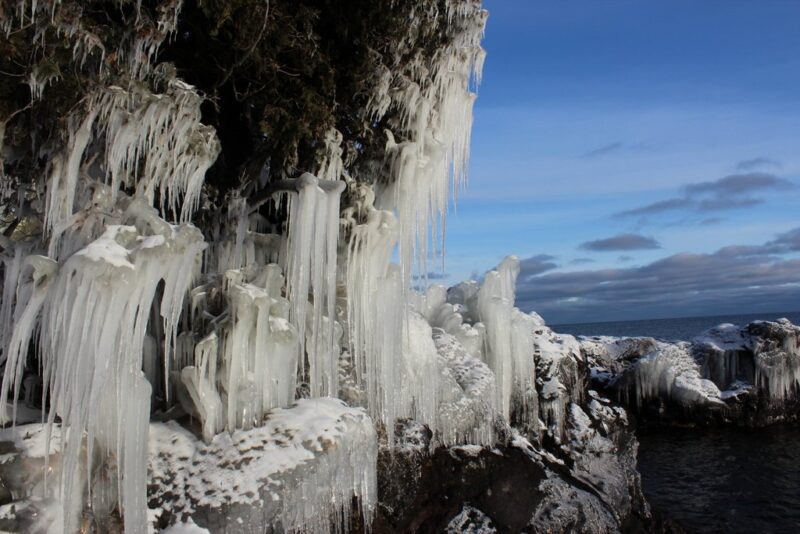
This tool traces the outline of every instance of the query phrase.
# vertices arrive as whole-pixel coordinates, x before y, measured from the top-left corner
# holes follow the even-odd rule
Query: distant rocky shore
[[[666,342],[647,337],[624,338],[592,337],[581,338],[581,349],[589,365],[592,386],[622,403],[637,416],[639,424],[671,424],[694,425],[727,424],[750,427],[761,427],[773,424],[797,421],[800,416],[800,400],[797,392],[800,381],[800,328],[786,319],[775,321],[756,321],[742,327],[724,323],[699,335],[690,342]]]

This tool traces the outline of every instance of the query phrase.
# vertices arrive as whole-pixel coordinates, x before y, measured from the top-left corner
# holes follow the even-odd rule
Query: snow
[[[44,423],[35,423],[8,428],[0,429],[0,441],[13,443],[16,450],[23,456],[29,458],[44,458],[60,451],[60,427],[56,427],[49,429]],[[48,438],[48,432],[52,433]]]
[[[209,530],[198,526],[194,522],[190,517],[186,522],[176,523],[165,529],[161,529],[161,534],[211,534]]]

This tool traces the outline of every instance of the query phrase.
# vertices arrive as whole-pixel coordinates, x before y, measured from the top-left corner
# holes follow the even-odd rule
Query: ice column
[[[402,336],[404,314],[402,278],[397,267],[389,265],[397,236],[397,225],[395,216],[391,212],[371,209],[368,213],[366,222],[353,228],[348,246],[346,281],[348,301],[347,308],[350,348],[353,357],[357,381],[365,386],[368,408],[371,414],[386,425],[388,438],[393,439],[393,427],[399,405],[399,384],[402,374]]]
[[[335,396],[338,392],[338,354],[334,354],[335,334],[336,275],[340,196],[345,186],[344,182],[320,181],[311,174],[305,173],[297,180],[297,195],[292,193],[289,200],[289,232],[286,263],[287,281],[287,297],[291,304],[290,319],[297,329],[299,341],[299,354],[298,363],[300,374],[308,379],[312,396]],[[306,375],[304,355],[308,354],[308,371]],[[313,303],[309,310],[309,292]],[[312,335],[306,336],[307,327]],[[325,184],[325,188],[320,187],[321,182]]]
[[[487,273],[478,294],[478,310],[480,318],[486,328],[487,349],[486,354],[489,366],[495,374],[497,386],[497,404],[499,412],[510,421],[512,395],[514,383],[514,358],[512,350],[512,320],[514,308],[515,285],[519,270],[519,259],[510,255],[493,271]],[[530,359],[534,358],[531,352]]]

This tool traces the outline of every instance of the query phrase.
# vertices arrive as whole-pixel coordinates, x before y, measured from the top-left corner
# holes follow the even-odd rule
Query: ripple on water
[[[751,431],[736,429],[693,430],[676,429],[644,431],[638,435],[641,443],[639,461],[644,492],[650,502],[668,516],[678,521],[690,532],[750,533],[754,532],[787,533],[800,533],[800,427],[788,428],[774,428]]]

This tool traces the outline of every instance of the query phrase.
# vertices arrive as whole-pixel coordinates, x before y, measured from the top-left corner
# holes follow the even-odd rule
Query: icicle
[[[148,438],[142,427],[149,419],[150,387],[140,376],[149,311],[159,283],[165,281],[160,313],[166,318],[173,317],[172,311],[188,289],[195,271],[196,261],[204,245],[199,231],[192,227],[172,227],[154,222],[149,225],[167,233],[143,236],[132,226],[112,226],[99,238],[66,260],[54,281],[39,294],[35,290],[22,322],[18,322],[14,336],[19,354],[15,359],[23,357],[39,304],[38,300],[43,299],[40,348],[46,389],[50,394],[49,424],[52,428],[57,414],[66,430],[62,444],[61,494],[66,525],[76,525],[80,495],[75,489],[82,466],[83,432],[87,433],[86,443],[89,460],[96,439],[100,451],[107,456],[115,457],[120,485],[118,497],[125,512],[125,532],[144,532],[145,474],[143,456]],[[54,263],[42,258],[36,265],[41,277],[54,272]],[[15,375],[7,368],[3,384],[10,384]],[[101,484],[99,492],[110,491],[113,485]]]
[[[402,360],[403,364],[402,375],[384,383],[384,388],[399,388],[401,401],[399,416],[412,418],[427,425],[436,433],[437,427],[437,409],[439,402],[439,391],[440,369],[437,359],[437,350],[433,340],[432,329],[422,316],[410,310],[403,323],[402,344]]]
[[[44,303],[50,285],[58,270],[57,264],[48,258],[40,256],[29,256],[24,263],[32,267],[33,273],[32,293],[27,301],[21,314],[15,318],[14,326],[8,346],[4,352],[5,360],[5,370],[0,391],[4,412],[9,392],[13,390],[13,412],[10,418],[5,413],[0,413],[0,418],[4,422],[16,422],[16,408],[20,385],[22,381],[26,354],[41,308]],[[23,302],[18,298],[17,302],[18,306]]]
[[[297,329],[300,342],[298,364],[300,373],[305,376],[304,357],[307,351],[309,372],[308,380],[312,396],[335,395],[338,391],[336,361],[338,355],[333,355],[333,321],[323,321],[323,313],[327,311],[331,320],[335,308],[336,288],[336,255],[339,230],[339,200],[346,183],[342,181],[333,183],[324,190],[319,186],[319,179],[307,173],[299,177],[297,185],[298,194],[289,198],[289,227],[287,268],[287,298],[292,303],[290,318]],[[309,311],[311,315],[311,343],[306,347],[306,325]],[[308,302],[309,292],[312,292],[313,304],[309,309]]]
[[[342,134],[336,129],[331,129],[326,134],[324,142],[325,149],[322,155],[317,176],[322,180],[330,180],[335,181],[340,179],[344,171],[344,165],[342,159],[342,150],[341,146],[343,138]]]
[[[156,189],[160,190],[162,207],[167,207],[176,213],[179,197],[184,196],[179,220],[188,222],[198,205],[205,172],[214,162],[220,150],[214,129],[200,123],[200,107],[202,100],[193,87],[178,80],[171,80],[166,94],[160,95],[124,91],[119,88],[111,88],[100,95],[98,101],[106,142],[106,158],[109,179],[114,193],[124,184],[131,186],[135,177],[138,192],[152,204]]]
[[[374,94],[370,97],[368,108],[374,118],[379,119],[393,107],[399,111],[402,123],[393,131],[387,130],[386,158],[389,163],[389,183],[379,194],[379,208],[397,210],[399,225],[399,248],[404,284],[409,286],[412,267],[425,273],[430,242],[443,240],[445,217],[451,189],[455,192],[463,185],[467,171],[474,95],[470,90],[471,83],[479,81],[484,55],[480,42],[487,15],[478,5],[465,3],[456,10],[448,7],[448,17],[452,25],[458,25],[452,41],[437,52],[430,63],[416,62],[403,77],[387,71],[380,73]]]
[[[203,100],[193,87],[178,80],[170,80],[166,94],[156,95],[140,89],[127,91],[115,86],[99,91],[87,100],[87,111],[82,119],[71,117],[69,141],[64,153],[51,160],[47,192],[46,226],[51,235],[49,256],[58,257],[60,234],[71,224],[81,165],[87,145],[93,137],[105,139],[104,167],[110,184],[111,204],[115,202],[122,186],[136,187],[138,195],[152,205],[156,190],[160,191],[160,205],[174,212],[184,223],[190,220],[199,203],[205,173],[215,160],[221,148],[214,129],[200,123],[200,106]]]
[[[534,333],[536,326],[536,321],[529,315],[523,313],[515,308],[512,314],[511,331],[511,345],[514,379],[514,399],[519,408],[521,419],[527,422],[535,421],[538,416],[538,399],[535,380],[534,345]]]
[[[118,442],[119,454],[122,458],[122,481],[121,501],[124,520],[125,532],[133,534],[148,532],[147,500],[148,452],[147,448],[150,413],[151,387],[148,381],[142,376],[141,372],[136,371],[128,374],[122,379],[128,383],[117,392],[121,405],[117,422],[121,430],[121,437]]]
[[[289,406],[294,399],[297,373],[298,341],[296,330],[288,321],[290,303],[281,296],[283,278],[279,265],[271,264],[259,269],[226,271],[223,291],[227,294],[230,317],[226,325],[221,327],[222,342],[218,344],[216,335],[212,334],[199,343],[195,350],[195,364],[181,370],[182,382],[186,386],[192,405],[189,410],[197,414],[203,423],[204,436],[207,441],[223,428],[231,432],[241,428],[247,429],[260,424],[266,411],[272,408]],[[221,379],[216,381],[217,360],[221,362]]]
[[[25,302],[17,302],[17,295],[23,263],[26,253],[25,247],[18,245],[14,246],[10,241],[8,245],[13,248],[13,255],[3,254],[3,279],[2,302],[0,302],[0,348],[3,352],[0,356],[0,364],[8,358],[8,345],[15,322],[15,303],[17,308],[24,307]]]
[[[75,193],[77,187],[81,162],[87,145],[91,137],[92,128],[99,110],[91,108],[78,126],[78,121],[73,118],[70,122],[69,142],[65,154],[57,156],[51,163],[51,174],[47,186],[47,205],[45,215],[45,226],[52,234],[61,227],[70,219],[73,213]],[[55,239],[50,245],[49,256],[57,257],[58,243]]]

